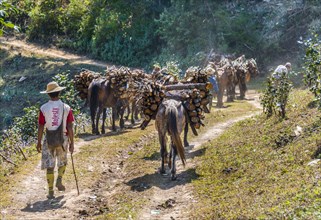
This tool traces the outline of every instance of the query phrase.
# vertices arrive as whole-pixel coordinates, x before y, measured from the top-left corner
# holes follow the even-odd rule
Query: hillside
[[[310,93],[303,90],[296,90],[290,94],[288,117],[285,121],[274,117],[267,119],[264,114],[238,123],[216,140],[210,142],[205,145],[206,152],[204,157],[200,158],[196,172],[201,176],[192,183],[198,193],[198,199],[203,203],[194,205],[191,212],[195,218],[212,219],[320,219],[320,194],[321,190],[320,173],[320,133],[321,125],[320,120],[321,112],[316,108]]]

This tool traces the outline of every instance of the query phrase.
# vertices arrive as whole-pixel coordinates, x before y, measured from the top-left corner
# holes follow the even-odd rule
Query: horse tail
[[[98,107],[98,101],[99,85],[95,82],[93,81],[90,85],[88,89],[89,90],[88,95],[88,100],[90,107],[90,111],[92,116],[95,115]]]
[[[169,109],[168,110],[168,130],[170,134],[172,140],[175,146],[183,164],[185,167],[186,161],[185,154],[183,145],[178,131],[177,122],[178,112],[176,108],[171,108]]]

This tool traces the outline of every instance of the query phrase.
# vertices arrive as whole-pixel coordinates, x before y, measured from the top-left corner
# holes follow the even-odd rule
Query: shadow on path
[[[24,208],[20,210],[23,212],[45,212],[48,210],[53,210],[62,208],[63,206],[66,202],[61,200],[65,197],[63,196],[59,196],[59,197],[49,200],[38,201],[32,204],[26,204],[28,205]]]

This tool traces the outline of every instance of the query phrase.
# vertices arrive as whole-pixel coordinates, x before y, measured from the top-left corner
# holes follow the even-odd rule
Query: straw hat
[[[47,88],[46,91],[41,91],[40,93],[44,94],[45,93],[52,93],[61,91],[67,87],[61,87],[57,84],[59,83],[53,82],[51,82],[47,84]]]

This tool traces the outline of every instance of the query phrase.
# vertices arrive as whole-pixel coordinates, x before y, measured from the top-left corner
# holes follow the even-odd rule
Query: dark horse
[[[160,172],[163,174],[165,173],[165,169],[164,165],[168,158],[168,154],[166,145],[167,141],[167,133],[170,137],[171,141],[171,147],[169,156],[168,165],[171,170],[171,179],[174,180],[176,179],[176,169],[175,160],[178,153],[184,166],[186,162],[185,156],[184,149],[180,135],[182,131],[186,124],[185,110],[181,101],[177,101],[172,99],[168,99],[170,100],[163,101],[158,110],[156,117],[156,128],[159,134],[160,150],[162,160],[161,164],[161,168]]]
[[[107,80],[103,78],[94,79],[90,84],[88,88],[88,98],[87,102],[89,103],[92,123],[92,134],[99,134],[98,123],[99,123],[100,115],[103,114],[103,120],[101,130],[102,134],[106,133],[105,132],[106,108],[111,107],[112,109],[112,131],[116,131],[115,121],[117,116],[117,109],[122,109],[120,106],[124,103],[117,97],[115,92],[113,88],[111,88],[111,83]],[[124,126],[123,111],[120,115],[120,127],[123,128]]]

